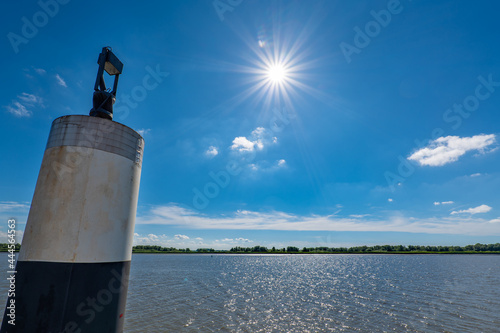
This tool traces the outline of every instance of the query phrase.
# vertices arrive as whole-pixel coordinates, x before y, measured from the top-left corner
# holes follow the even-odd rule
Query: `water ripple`
[[[126,332],[392,332],[498,332],[500,307],[500,256],[448,255],[212,255],[134,255],[126,314]]]

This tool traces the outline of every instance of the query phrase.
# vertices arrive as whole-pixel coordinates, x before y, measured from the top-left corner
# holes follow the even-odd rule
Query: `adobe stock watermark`
[[[16,245],[16,221],[14,218],[8,220],[8,268],[7,273],[9,277],[6,278],[9,283],[8,295],[8,301],[5,312],[7,312],[6,317],[8,317],[7,324],[14,326],[16,325],[16,272],[16,259],[15,255]]]
[[[134,109],[138,107],[139,103],[144,101],[147,97],[148,93],[156,89],[171,73],[162,71],[158,63],[154,69],[149,66],[144,67],[147,74],[144,75],[140,84],[132,88],[128,94],[120,94],[117,98],[117,102],[114,108],[114,115],[118,120],[122,121],[127,118],[130,112],[130,108]]]
[[[88,157],[92,155],[93,148],[103,142],[106,136],[114,131],[114,126],[110,123],[100,123],[97,129],[93,130],[89,130],[85,128],[82,130],[83,138],[74,146],[65,146],[67,154],[64,155],[64,160],[60,161],[53,161],[51,164],[51,168],[55,173],[59,181],[64,181],[64,177],[66,174],[70,174],[77,170],[78,166]],[[142,151],[144,148],[144,139],[138,138],[136,143],[138,151],[137,150],[135,162],[140,163],[142,156]]]
[[[91,152],[88,148],[102,143],[106,134],[113,132],[114,128],[111,123],[103,123],[98,125],[97,130],[93,130],[83,129],[83,138],[78,142],[77,146],[67,146],[67,153],[63,161],[53,161],[51,167],[56,174],[59,181],[63,179],[65,174],[73,172]],[[127,118],[130,112],[129,108],[137,108],[140,102],[144,101],[148,95],[148,91],[152,91],[158,87],[170,73],[161,71],[159,64],[154,69],[147,65],[145,69],[147,73],[142,79],[141,84],[132,88],[129,94],[122,94],[117,100],[117,105],[114,105],[114,119],[122,121]],[[142,141],[137,143],[139,147],[144,147],[144,142]],[[124,103],[119,103],[122,99]]]
[[[479,82],[473,93],[465,97],[461,103],[454,103],[452,107],[445,110],[442,117],[445,123],[450,124],[452,130],[457,130],[462,124],[464,119],[470,118],[471,114],[479,109],[481,103],[490,98],[495,91],[497,87],[500,87],[500,81],[497,82],[493,80],[493,75],[489,74],[487,78],[480,75],[476,78]],[[415,170],[413,163],[403,156],[398,156],[399,163],[396,172],[386,171],[384,176],[391,191],[394,192],[397,185],[402,183],[414,174]],[[440,127],[435,127],[430,134],[430,139],[422,141],[415,139],[416,149],[420,149],[428,145],[429,141],[435,140],[445,134],[445,130]]]
[[[120,295],[123,291],[128,289],[129,278],[124,276],[114,269],[111,272],[112,276],[108,282],[105,288],[101,289],[94,295],[88,297],[77,305],[75,310],[77,315],[81,317],[80,324],[74,321],[67,322],[64,327],[63,331],[57,333],[79,333],[86,332],[89,330],[87,329],[82,330],[81,325],[85,326],[91,324],[96,318],[98,314],[103,311],[105,307],[112,303],[114,297]]]
[[[55,17],[59,12],[60,6],[68,4],[71,0],[39,0],[37,3],[40,8],[30,19],[25,16],[21,17],[22,25],[19,34],[12,32],[7,33],[7,37],[15,53],[19,53],[19,46],[22,44],[28,44],[30,40],[36,37],[40,29],[44,27],[49,23],[50,19]]]
[[[115,130],[111,123],[99,123],[97,130],[89,130],[85,128],[82,130],[83,138],[79,140],[76,146],[66,146],[68,154],[65,154],[65,159],[62,161],[53,161],[51,165],[52,170],[55,172],[59,181],[63,180],[66,173],[71,173],[78,169],[77,168],[84,160],[84,158],[92,154],[92,150],[87,147],[92,147],[93,145],[98,145],[103,142],[105,135],[103,134],[111,133]]]
[[[219,195],[221,190],[227,187],[230,183],[232,178],[240,174],[243,170],[242,161],[230,160],[226,165],[224,169],[217,172],[210,171],[208,174],[212,181],[208,181],[202,188],[201,190],[196,187],[193,188],[194,195],[192,201],[193,207],[199,210],[202,210],[209,206],[210,200],[215,198]],[[269,123],[270,130],[273,134],[282,132],[284,128],[290,124],[291,120],[297,117],[286,109],[279,110],[276,107],[273,111],[273,116]],[[244,159],[244,163],[251,163],[255,158],[257,152],[253,151]]]
[[[373,38],[375,38],[381,33],[382,29],[387,27],[391,23],[393,16],[401,13],[404,9],[399,0],[389,0],[387,3],[386,9],[382,9],[378,11],[371,10],[370,13],[374,20],[370,20],[364,25],[364,29],[361,29],[358,25],[353,28],[355,34],[353,40],[353,45],[342,41],[339,46],[348,64],[352,62],[351,56],[354,54],[358,54],[370,44]],[[410,2],[413,0],[407,0]]]
[[[212,4],[213,4],[215,10],[221,22],[224,21],[224,15],[227,11],[232,12],[235,8],[241,4],[243,0],[214,0]]]

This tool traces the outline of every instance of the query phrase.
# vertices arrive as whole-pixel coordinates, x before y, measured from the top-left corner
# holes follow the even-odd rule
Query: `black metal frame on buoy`
[[[103,47],[102,51],[99,55],[97,63],[99,64],[97,75],[94,88],[93,101],[93,107],[89,114],[93,116],[112,120],[113,116],[113,105],[116,100],[116,94],[119,76],[122,72],[123,68],[123,63],[114,54],[111,49],[111,47]],[[104,70],[110,75],[115,77],[112,91],[106,87],[104,79]]]

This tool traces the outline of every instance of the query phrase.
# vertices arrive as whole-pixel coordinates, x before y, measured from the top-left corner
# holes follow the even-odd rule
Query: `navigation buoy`
[[[16,294],[8,299],[7,305],[15,301],[15,325],[9,324],[8,311],[4,313],[1,332],[103,333],[123,331],[125,308],[143,152],[144,140],[137,132],[122,124],[112,121],[112,103],[100,103],[101,109],[94,107],[92,116],[76,115],[65,116],[55,119],[52,125],[38,178],[16,267]],[[121,72],[117,57],[111,58],[106,55],[111,49],[105,48],[100,56],[100,67],[105,68],[110,59],[119,67],[118,76]],[[114,99],[116,92],[116,78],[115,87],[109,95]],[[98,76],[102,80],[102,70]]]

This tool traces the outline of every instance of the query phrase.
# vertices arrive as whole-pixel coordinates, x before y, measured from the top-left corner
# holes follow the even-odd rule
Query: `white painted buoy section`
[[[4,316],[1,332],[65,332],[69,333],[100,332],[122,332],[123,328],[127,289],[142,162],[144,140],[138,133],[126,126],[103,118],[78,115],[59,117],[53,122],[38,178],[16,267],[16,326],[7,325],[7,311]]]

